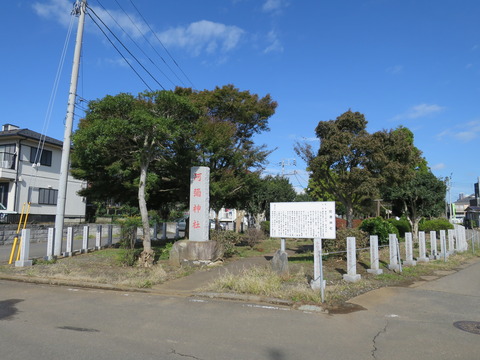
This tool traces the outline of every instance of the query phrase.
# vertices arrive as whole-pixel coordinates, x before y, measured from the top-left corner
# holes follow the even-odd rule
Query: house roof
[[[480,212],[480,206],[470,206],[464,211],[469,212]]]
[[[0,139],[19,137],[34,140],[43,140],[42,134],[36,132],[25,128],[26,129],[15,129],[0,131]],[[63,142],[59,140],[46,136],[44,139],[46,143],[57,146],[61,147],[63,146]]]

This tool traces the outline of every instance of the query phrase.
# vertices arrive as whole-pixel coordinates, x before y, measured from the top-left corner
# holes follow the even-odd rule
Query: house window
[[[39,188],[39,194],[38,203],[40,204],[53,205],[57,205],[58,190],[43,188]]]
[[[36,148],[32,147],[31,146],[30,159],[30,163],[40,163],[40,165],[51,166],[52,160],[52,151],[48,150],[40,150]],[[40,151],[40,156],[37,156],[37,150]]]

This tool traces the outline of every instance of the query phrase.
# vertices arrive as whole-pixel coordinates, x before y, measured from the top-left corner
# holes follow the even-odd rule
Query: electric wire
[[[97,0],[97,2],[102,8],[110,17],[115,23],[132,42],[146,57],[170,83],[174,86],[175,86],[175,84],[168,76],[151,58],[138,44],[131,36],[121,25],[114,17],[103,5],[100,1],[101,0]],[[132,20],[129,15],[125,12],[121,6],[119,4],[119,6],[125,14],[135,26],[137,25],[132,21]],[[141,33],[139,29],[137,26],[137,30]]]
[[[172,61],[177,67],[185,77],[195,90],[195,86],[193,83],[170,53],[166,47],[163,43],[159,38],[156,33],[151,27],[139,10],[133,2],[134,1],[130,0],[130,2],[144,22],[150,30],[154,36],[161,45]],[[172,71],[180,82],[184,85],[183,81],[179,78],[176,74],[166,62],[161,55],[157,52],[153,46],[151,47],[154,49],[164,62],[167,67]],[[117,3],[118,4],[117,0],[115,0]]]
[[[106,38],[115,49],[128,65],[131,69],[139,78],[150,91],[154,91],[152,89],[142,77],[125,57],[117,47],[108,36],[105,32],[90,14],[88,11],[87,14],[90,18],[104,35]]]
[[[105,27],[115,38],[122,46],[134,59],[143,69],[164,91],[165,89],[161,83],[148,71],[145,67],[135,56],[123,43],[115,34],[95,12],[92,8],[88,7],[97,18]]]

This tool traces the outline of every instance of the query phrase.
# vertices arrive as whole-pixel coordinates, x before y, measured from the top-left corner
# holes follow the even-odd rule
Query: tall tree
[[[261,97],[248,91],[241,91],[231,84],[211,90],[195,91],[188,88],[176,88],[175,93],[189,97],[202,114],[198,124],[196,138],[198,149],[197,165],[208,166],[211,174],[210,185],[210,206],[218,213],[222,207],[244,207],[245,196],[248,192],[248,186],[252,172],[259,171],[266,162],[266,158],[270,152],[264,145],[258,146],[254,144],[253,136],[269,130],[268,123],[269,118],[274,114],[277,104],[269,95]]]
[[[417,170],[412,178],[395,187],[391,187],[386,194],[387,199],[392,202],[394,211],[399,215],[405,214],[411,226],[415,238],[418,233],[418,224],[423,217],[435,217],[441,215],[444,210],[444,202],[446,191],[446,186],[444,182],[438,178],[428,170]]]
[[[107,96],[100,100],[90,102],[86,117],[80,121],[79,128],[73,136],[74,148],[72,159],[73,172],[76,177],[87,180],[92,186],[84,192],[93,194],[92,187],[107,189],[109,184],[115,190],[107,192],[113,195],[123,188],[132,188],[136,183],[138,204],[142,220],[143,234],[143,251],[139,260],[145,267],[153,264],[154,254],[151,245],[148,216],[147,201],[150,185],[156,183],[161,174],[149,172],[151,164],[168,164],[175,156],[174,143],[191,124],[197,113],[195,109],[186,99],[167,91],[141,93],[136,97],[129,94],[120,94],[116,96]],[[107,172],[106,181],[98,181],[97,176],[103,177],[102,170]]]
[[[370,135],[366,130],[367,122],[363,114],[349,110],[333,120],[327,121],[320,121],[315,131],[320,141],[320,147],[316,156],[310,147],[297,143],[296,152],[305,159],[311,172],[311,176],[321,191],[332,196],[344,206],[346,215],[347,227],[352,227],[354,214],[362,204],[376,193],[378,180],[367,167]]]

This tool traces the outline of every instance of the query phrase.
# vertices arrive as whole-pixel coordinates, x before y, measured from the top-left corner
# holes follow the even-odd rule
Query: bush
[[[121,233],[119,243],[120,247],[134,249],[137,236],[137,228],[142,226],[141,217],[128,217],[118,221],[121,226]]]
[[[262,230],[254,228],[249,228],[243,236],[243,242],[251,248],[252,248],[263,240],[265,239],[265,234]]]
[[[210,230],[210,240],[216,241],[224,246],[224,257],[231,257],[236,254],[235,246],[242,241],[242,237],[240,234],[233,231],[215,230]]]
[[[370,235],[377,235],[378,237],[379,244],[387,244],[389,239],[389,234],[395,234],[399,237],[399,232],[397,228],[389,222],[380,217],[365,219],[360,226],[360,229],[364,231]]]
[[[422,219],[419,224],[419,231],[425,231],[425,232],[451,229],[455,228],[453,226],[447,219],[443,218],[439,218],[435,219],[426,220],[428,219]]]
[[[364,248],[369,246],[369,239],[367,233],[358,228],[353,228],[351,229],[347,228],[343,228],[336,231],[336,239],[322,239],[322,247],[323,252],[346,252],[346,241],[347,237],[356,237],[356,248]],[[343,255],[346,256],[346,254]]]
[[[387,221],[397,228],[398,232],[401,237],[404,237],[406,232],[411,232],[411,227],[409,222],[406,217],[403,217],[398,220],[395,218],[388,219]]]
[[[268,237],[270,233],[270,221],[264,221],[260,223],[260,227],[263,232],[264,230],[264,232]]]

